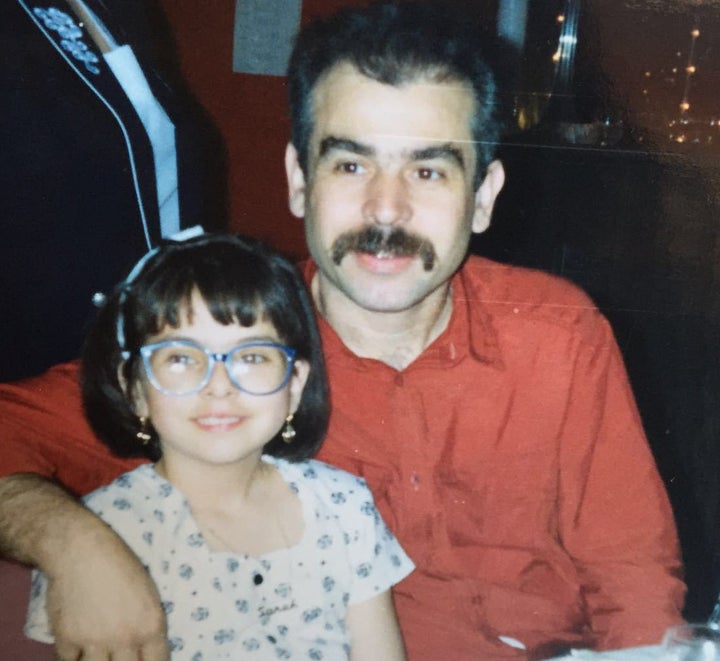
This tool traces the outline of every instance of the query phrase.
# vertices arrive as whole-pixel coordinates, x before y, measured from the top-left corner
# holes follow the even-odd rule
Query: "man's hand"
[[[95,539],[90,546],[84,540],[72,544],[49,576],[47,602],[48,616],[55,640],[56,656],[61,661],[109,661],[167,661],[169,657],[166,638],[166,622],[156,587],[149,575],[128,547],[108,528],[107,539]]]
[[[56,485],[36,475],[16,475],[0,479],[0,549],[11,557],[38,566],[48,577],[47,609],[51,628],[56,641],[56,658],[63,661],[169,661],[165,617],[155,585],[143,566],[125,543],[102,521]]]

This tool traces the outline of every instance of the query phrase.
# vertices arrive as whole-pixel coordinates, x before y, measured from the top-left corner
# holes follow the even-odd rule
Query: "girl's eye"
[[[260,364],[267,361],[267,357],[259,353],[246,353],[241,356],[242,363],[251,364]]]
[[[192,369],[196,369],[200,362],[197,357],[191,353],[179,352],[175,351],[175,352],[170,353],[163,358],[163,363],[166,369],[168,369],[174,372],[180,372]]]

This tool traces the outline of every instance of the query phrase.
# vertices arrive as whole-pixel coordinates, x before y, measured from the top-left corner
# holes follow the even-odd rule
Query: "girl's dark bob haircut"
[[[284,443],[279,434],[265,445],[264,453],[294,461],[311,457],[319,448],[327,428],[329,413],[328,388],[320,340],[313,308],[303,280],[297,269],[278,253],[254,239],[227,234],[205,234],[183,242],[168,242],[147,257],[138,274],[119,284],[100,310],[86,340],[82,364],[82,395],[87,417],[94,431],[115,455],[122,457],[145,457],[155,462],[161,455],[157,433],[150,427],[151,441],[144,445],[136,437],[141,425],[130,396],[144,372],[139,350],[150,336],[157,334],[166,326],[178,327],[189,309],[193,291],[198,290],[215,320],[224,325],[238,323],[247,327],[262,319],[272,323],[283,343],[295,349],[297,358],[309,362],[310,371],[293,424],[297,433],[292,443]]]

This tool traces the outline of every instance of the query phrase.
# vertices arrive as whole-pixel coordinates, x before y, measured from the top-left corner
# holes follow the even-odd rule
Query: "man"
[[[397,587],[395,598],[411,660],[541,658],[573,646],[619,647],[657,642],[666,627],[679,621],[684,589],[671,510],[644,438],[622,363],[608,325],[585,295],[560,279],[465,256],[471,233],[485,230],[505,177],[501,163],[492,160],[492,145],[498,138],[493,79],[480,54],[476,33],[432,5],[383,3],[314,23],[300,34],[289,70],[293,140],[286,153],[290,209],[304,220],[312,260],[305,269],[318,311],[331,383],[333,410],[329,433],[320,457],[366,476],[384,515],[417,564],[417,571]],[[113,651],[113,658],[162,658],[162,618],[153,604],[154,591],[115,537],[41,476],[22,474],[0,479],[0,537],[8,554],[42,566],[51,581],[52,622],[68,659],[79,649]],[[12,427],[2,445],[6,472],[41,472],[85,492],[129,465],[104,455],[79,419],[74,367],[65,365],[36,382],[5,390],[3,415]],[[63,434],[44,432],[50,417]],[[114,594],[111,609],[103,601]]]

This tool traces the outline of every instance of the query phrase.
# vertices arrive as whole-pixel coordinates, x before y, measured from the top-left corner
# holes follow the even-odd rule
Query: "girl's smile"
[[[232,431],[243,424],[247,419],[247,417],[227,414],[219,414],[211,414],[206,416],[195,418],[195,422],[203,431],[219,433]]]

